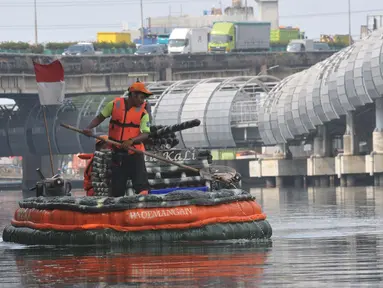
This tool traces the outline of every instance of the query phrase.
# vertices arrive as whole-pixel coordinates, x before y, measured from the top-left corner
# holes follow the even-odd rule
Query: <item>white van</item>
[[[208,49],[208,29],[204,28],[175,28],[170,35],[169,39],[168,50],[168,54],[178,54],[199,53],[207,53]]]

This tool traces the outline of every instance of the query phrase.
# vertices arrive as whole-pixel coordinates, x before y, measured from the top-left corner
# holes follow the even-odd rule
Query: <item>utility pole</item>
[[[35,44],[37,47],[38,43],[38,36],[37,21],[37,0],[34,0],[34,16],[35,24],[34,22],[35,36]]]
[[[143,46],[144,44],[144,26],[143,11],[143,0],[140,0],[141,16],[141,42]]]
[[[348,0],[348,14],[349,30],[349,45],[353,44],[352,43],[351,28],[351,0]]]
[[[248,20],[248,9],[247,0],[245,0],[245,11],[246,15],[245,13],[245,19]]]

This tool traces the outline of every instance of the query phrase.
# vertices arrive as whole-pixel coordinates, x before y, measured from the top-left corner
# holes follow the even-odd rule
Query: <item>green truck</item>
[[[231,52],[253,52],[270,51],[270,39],[271,23],[267,22],[242,22],[220,21],[218,22],[214,22],[210,35],[210,40],[208,46],[210,52],[226,53]]]

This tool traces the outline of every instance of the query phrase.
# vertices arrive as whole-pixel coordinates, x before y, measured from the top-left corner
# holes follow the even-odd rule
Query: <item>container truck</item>
[[[168,45],[168,54],[178,54],[199,53],[207,53],[208,47],[208,29],[204,28],[175,28],[170,35]]]
[[[299,28],[295,27],[279,27],[279,29],[275,29],[271,30],[270,39],[270,41],[273,45],[274,43],[287,45],[288,44],[290,40],[299,39],[301,39],[301,33]]]
[[[131,43],[131,35],[130,33],[122,32],[98,32],[97,35],[97,42],[117,43]]]
[[[217,22],[214,22],[210,35],[210,39],[208,47],[210,52],[221,52],[225,53],[232,52],[246,52],[269,51],[270,47],[270,43],[271,23],[267,22],[230,22],[221,21]]]

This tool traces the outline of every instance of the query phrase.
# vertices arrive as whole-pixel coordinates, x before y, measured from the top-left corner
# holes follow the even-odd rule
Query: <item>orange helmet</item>
[[[131,92],[141,92],[149,96],[154,94],[148,90],[145,86],[144,83],[137,81],[130,86],[128,91]]]

